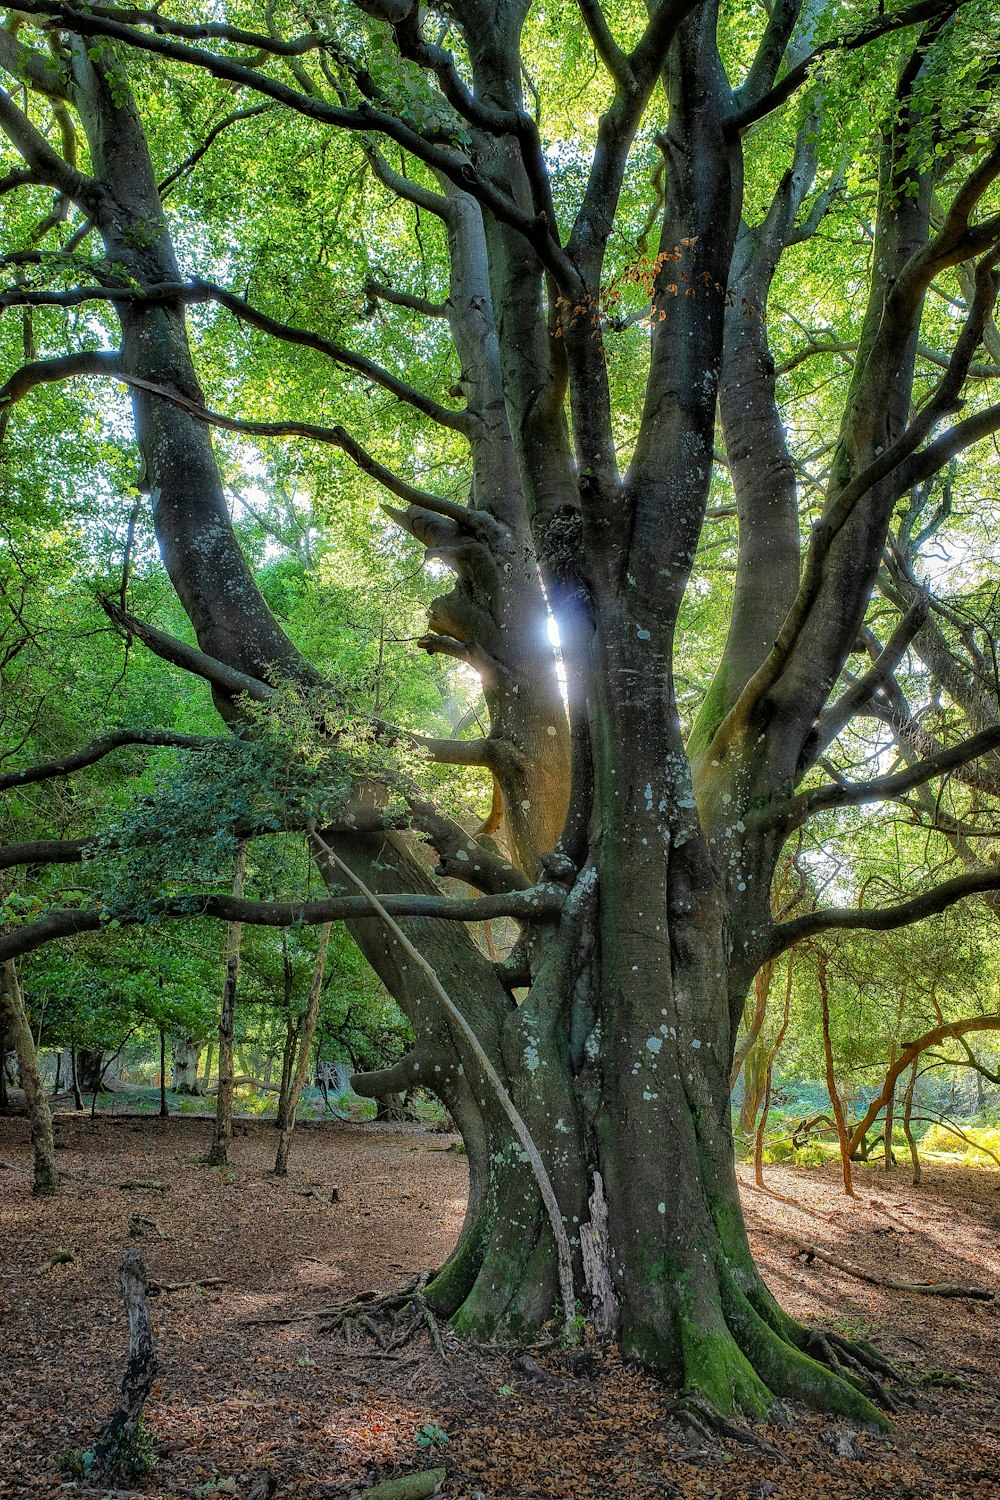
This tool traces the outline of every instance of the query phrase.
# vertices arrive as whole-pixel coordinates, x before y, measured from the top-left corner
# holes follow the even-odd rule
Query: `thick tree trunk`
[[[34,1158],[33,1175],[33,1191],[35,1195],[52,1195],[59,1191],[58,1173],[55,1167],[53,1125],[47,1095],[39,1070],[35,1046],[25,1014],[21,992],[13,962],[4,963],[0,985],[0,1010],[6,1034],[12,1038],[17,1053],[21,1085],[26,1095]]]
[[[183,1038],[174,1036],[172,1040],[172,1075],[170,1088],[174,1092],[189,1095],[198,1095],[203,1091],[199,1079],[199,1064],[202,1047],[201,1039],[193,1036]]]
[[[228,1164],[228,1146],[232,1136],[232,1113],[234,1086],[234,1019],[242,937],[242,924],[234,922],[227,925],[225,956],[225,972],[219,1026],[219,1080],[213,1138],[207,1160],[210,1166],[222,1166]],[[235,897],[242,896],[246,869],[246,845],[240,842],[236,849],[232,890]]]

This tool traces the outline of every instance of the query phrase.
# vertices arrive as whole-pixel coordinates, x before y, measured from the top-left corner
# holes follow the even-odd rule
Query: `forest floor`
[[[616,1361],[552,1349],[524,1359],[501,1351],[451,1347],[444,1361],[426,1337],[385,1358],[371,1341],[351,1348],[320,1331],[310,1312],[368,1290],[387,1292],[444,1259],[461,1225],[467,1172],[453,1138],[415,1127],[330,1122],[297,1133],[289,1178],[272,1177],[274,1127],[255,1122],[241,1128],[227,1170],[201,1166],[210,1130],[205,1121],[100,1119],[60,1114],[56,1129],[67,1186],[55,1200],[31,1198],[27,1121],[0,1118],[0,1495],[16,1497],[109,1495],[60,1472],[60,1456],[86,1449],[118,1395],[126,1333],[116,1274],[124,1248],[139,1247],[155,1282],[174,1283],[223,1278],[223,1284],[164,1291],[152,1302],[160,1365],[147,1419],[161,1450],[158,1465],[135,1489],[149,1500],[243,1496],[267,1469],[280,1481],[276,1500],[333,1500],[412,1469],[445,1466],[444,1500],[668,1500],[858,1500],[996,1500],[1000,1492],[1000,1303],[915,1295],[865,1283],[796,1252],[803,1240],[883,1277],[969,1283],[1000,1291],[1000,1171],[933,1165],[917,1190],[905,1171],[858,1170],[858,1200],[843,1198],[835,1168],[767,1168],[768,1193],[744,1191],[753,1245],[768,1281],[786,1309],[815,1324],[869,1339],[912,1376],[918,1406],[899,1414],[892,1437],[853,1434],[841,1424],[793,1408],[790,1424],[760,1432],[778,1455],[733,1442],[709,1447],[672,1418],[669,1391]]]

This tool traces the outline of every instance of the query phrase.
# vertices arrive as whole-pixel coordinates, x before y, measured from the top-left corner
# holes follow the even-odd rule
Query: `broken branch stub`
[[[129,1325],[127,1362],[117,1408],[101,1432],[94,1447],[93,1475],[111,1475],[126,1468],[135,1468],[138,1425],[157,1371],[157,1366],[149,1308],[149,1279],[142,1256],[136,1248],[130,1248],[124,1254],[118,1274]]]

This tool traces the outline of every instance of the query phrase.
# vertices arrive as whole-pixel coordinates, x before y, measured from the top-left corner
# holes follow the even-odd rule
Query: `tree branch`
[[[73,908],[54,910],[35,921],[0,932],[0,963],[12,960],[60,938],[107,931],[115,926],[143,925],[153,920],[210,918],[222,921],[277,928],[374,918],[369,899],[357,896],[336,896],[322,900],[302,902],[269,902],[223,895],[211,896],[194,895],[164,902],[143,916]],[[421,917],[474,923],[506,916],[525,923],[556,915],[561,908],[566,892],[552,884],[545,884],[520,892],[474,898],[453,898],[416,894],[391,894],[377,898],[389,916]]]
[[[0,389],[0,407],[12,405],[22,399],[39,384],[56,382],[80,376],[114,376],[120,372],[120,351],[83,351],[36,361],[26,365],[14,373]]]
[[[219,286],[196,277],[191,280],[192,295],[189,300],[198,300],[202,297],[219,302],[241,321],[285,342],[310,348],[381,387],[444,427],[461,432],[468,432],[469,420],[467,412],[451,410],[415,389],[375,362],[310,330],[284,323],[269,316],[240,297]]]
[[[257,701],[266,701],[273,689],[258,679],[241,672],[122,610],[118,604],[106,597],[100,596],[99,603],[111,620],[126,634],[135,637],[162,659],[206,680],[227,698],[245,694]]]
[[[791,817],[791,827],[796,827],[813,814],[826,809],[860,805],[875,801],[889,800],[994,750],[1000,743],[1000,725],[974,736],[912,765],[904,771],[876,778],[864,783],[846,782],[826,786],[804,793],[785,805],[785,813]],[[781,808],[774,808],[775,815],[781,817]]]
[[[220,743],[217,738],[170,731],[135,729],[119,729],[94,740],[87,746],[52,760],[0,775],[0,792],[45,780],[69,775],[76,771],[96,763],[119,748],[133,746],[181,748],[198,751],[209,749]]]
[[[729,124],[741,132],[779,107],[807,82],[817,64],[828,52],[856,50],[890,33],[941,16],[946,16],[958,9],[959,0],[917,0],[916,4],[893,14],[881,15],[852,32],[836,34],[815,47],[808,56],[791,68],[778,83],[755,99],[747,95],[740,108],[732,113]]]
[[[814,912],[779,924],[773,929],[768,955],[776,956],[795,943],[831,929],[889,931],[940,913],[961,900],[973,895],[1000,889],[1000,869],[993,867],[972,871],[944,882],[908,900],[883,908],[821,908]]]

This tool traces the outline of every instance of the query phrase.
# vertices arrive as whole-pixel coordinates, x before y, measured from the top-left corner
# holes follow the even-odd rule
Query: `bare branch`
[[[940,913],[967,897],[1000,889],[1000,868],[990,867],[977,869],[944,882],[908,900],[883,908],[821,908],[814,912],[779,924],[773,930],[768,956],[776,956],[793,944],[827,930],[892,930]]]
[[[111,926],[143,925],[152,920],[206,918],[276,928],[323,924],[330,921],[353,921],[374,917],[368,898],[342,895],[316,901],[272,902],[222,895],[211,896],[193,895],[158,904],[154,913],[139,916],[125,911],[114,915],[81,908],[58,909],[35,921],[0,932],[0,963],[16,958],[63,937],[107,931]],[[543,884],[524,891],[471,898],[454,898],[417,894],[390,894],[377,898],[387,913],[396,917],[420,917],[476,923],[506,916],[523,922],[536,921],[558,914],[565,898],[565,890],[551,884]]]
[[[203,678],[227,698],[245,694],[257,701],[266,701],[273,689],[259,680],[235,669],[223,662],[123,611],[117,603],[106,597],[100,597],[99,601],[106,614],[123,632],[138,639],[159,657],[184,670]]]
[[[0,776],[0,792],[45,780],[69,775],[76,771],[96,763],[118,749],[129,746],[141,746],[167,748],[180,748],[198,751],[209,749],[221,743],[214,737],[189,734],[170,731],[135,729],[120,729],[98,738],[85,747],[60,757]]]
[[[461,432],[468,431],[469,419],[465,412],[451,410],[418,391],[375,362],[308,329],[304,329],[276,320],[224,288],[198,278],[192,278],[190,300],[198,300],[199,296],[216,301],[233,313],[239,320],[283,341],[313,349],[333,361],[379,385],[440,425]]]
[[[120,370],[120,351],[82,351],[32,362],[15,372],[0,389],[0,407],[12,405],[19,401],[39,384],[52,383],[80,376],[114,376]]]
[[[1000,725],[969,738],[909,767],[904,771],[876,778],[863,783],[845,781],[839,784],[824,786],[802,794],[785,805],[785,815],[790,815],[792,828],[819,811],[838,807],[855,806],[877,801],[889,800],[994,750],[1000,745]],[[781,808],[774,808],[774,814],[781,817]]]

